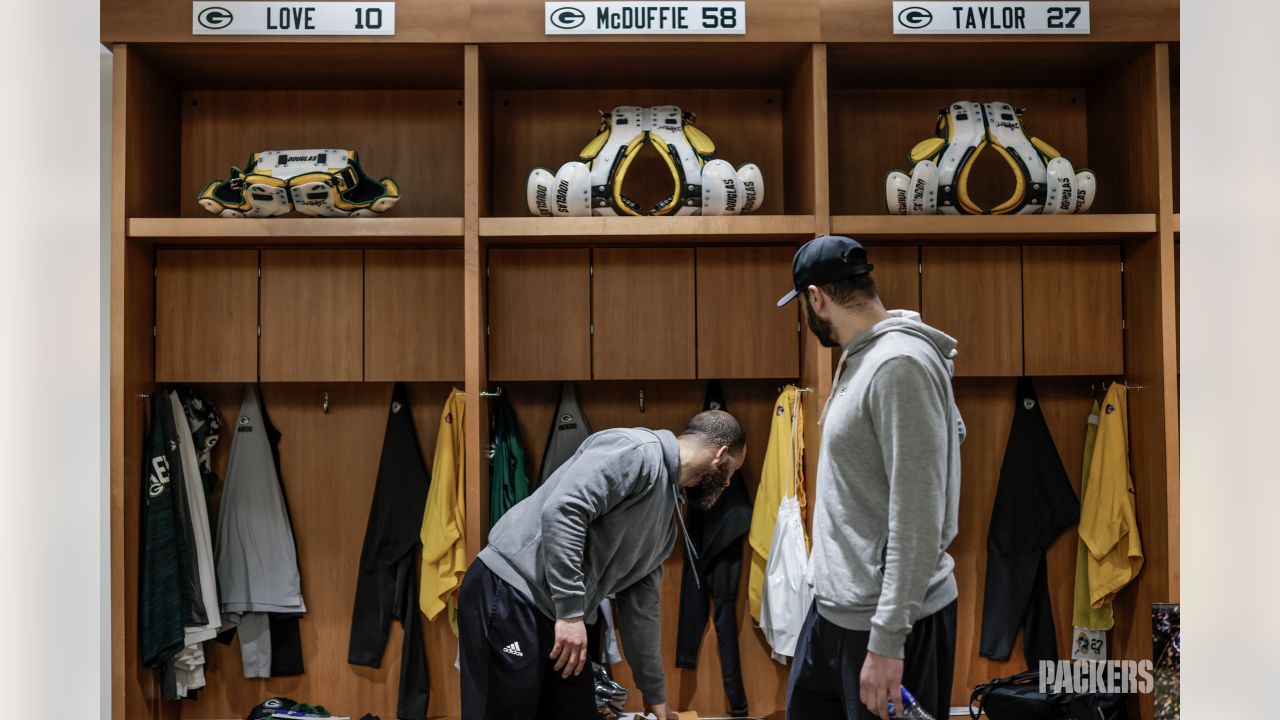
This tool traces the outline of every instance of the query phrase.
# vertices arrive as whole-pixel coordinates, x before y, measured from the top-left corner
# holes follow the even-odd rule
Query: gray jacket
[[[671,431],[637,428],[606,430],[587,437],[577,452],[528,498],[509,510],[491,530],[488,545],[478,556],[491,571],[529,598],[544,615],[555,620],[582,617],[593,623],[601,601],[607,596],[617,595],[618,625],[626,657],[647,705],[666,702],[660,643],[660,591],[663,563],[675,546],[680,446]]]
[[[818,611],[825,619],[849,630],[870,631],[869,650],[884,656],[902,658],[906,637],[915,621],[941,610],[958,597],[953,560],[946,550],[956,535],[960,489],[960,446],[965,432],[950,384],[956,340],[921,322],[916,312],[892,311],[891,316],[853,339],[846,348],[842,367],[824,412],[818,469],[810,572]]]

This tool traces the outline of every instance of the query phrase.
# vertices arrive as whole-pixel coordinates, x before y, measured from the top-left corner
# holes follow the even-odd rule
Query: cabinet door
[[[886,310],[901,309],[920,311],[920,263],[918,246],[885,245],[867,248],[868,259],[875,266],[872,275],[877,285],[877,292]]]
[[[1023,280],[1025,355],[1025,372],[1029,375],[1119,375],[1124,373],[1121,255],[1119,246],[1025,246],[1023,250]]]
[[[590,380],[590,305],[591,301],[590,251],[586,249],[496,249],[489,252],[489,373],[492,380]]]
[[[365,379],[369,381],[461,381],[464,376],[464,342],[463,251],[454,249],[442,250],[403,249],[399,250],[369,250],[365,252],[364,285],[364,327]]]
[[[957,338],[959,351],[954,371],[957,376],[1019,376],[1023,369],[1021,259],[1021,247],[962,247],[925,247],[922,251],[921,305],[923,320]]]
[[[155,381],[160,382],[251,382],[258,380],[258,250],[160,250],[156,257],[156,308]]]
[[[263,250],[262,254],[261,343],[260,377],[262,381],[360,381],[362,377],[362,252],[358,250]]]
[[[600,379],[681,379],[695,377],[694,252],[692,248],[606,248],[593,250],[593,377]]]
[[[791,247],[736,248],[717,247],[697,249],[697,275],[698,377],[710,379],[753,378],[796,378],[799,373],[799,328],[798,301],[779,309],[775,303],[792,285],[791,265],[794,251]]]

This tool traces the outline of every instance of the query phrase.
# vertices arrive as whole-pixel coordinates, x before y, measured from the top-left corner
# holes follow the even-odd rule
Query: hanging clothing
[[[1128,452],[1127,389],[1123,384],[1113,383],[1104,399],[1095,448],[1091,462],[1088,491],[1083,497],[1080,525],[1080,536],[1089,549],[1087,570],[1090,602],[1094,608],[1112,600],[1115,594],[1137,576],[1143,565],[1144,557],[1136,517],[1135,494],[1129,469]]]
[[[980,647],[980,656],[1001,661],[1008,660],[1019,629],[1022,625],[1024,654],[1028,667],[1035,668],[1040,660],[1057,660],[1059,656],[1048,590],[1045,552],[1058,536],[1078,521],[1080,505],[1069,481],[1039,404],[1030,378],[1019,378],[1016,390],[1016,405],[989,526],[987,564]]]
[[[807,574],[809,555],[800,505],[794,496],[786,496],[779,505],[765,576],[765,585],[762,595],[760,628],[771,648],[771,655],[774,660],[784,664],[793,656],[808,610],[813,604],[813,593]]]
[[[748,600],[751,616],[758,625],[761,620],[761,604],[767,564],[779,507],[783,497],[795,495],[802,514],[806,504],[803,459],[804,446],[803,431],[803,408],[799,400],[800,395],[796,386],[787,384],[775,402],[768,446],[766,452],[754,504],[749,535],[751,550],[751,563],[749,575]]]
[[[708,606],[714,609],[714,622],[718,643],[722,675],[730,712],[735,717],[745,716],[749,709],[740,666],[736,607],[743,556],[743,536],[750,530],[751,506],[744,479],[740,470],[733,475],[716,506],[704,511],[690,506],[687,519],[688,533],[700,561],[691,564],[686,556],[681,583],[675,667],[695,670],[700,643],[710,614]],[[727,410],[720,383],[713,380],[708,387],[703,410]]]
[[[450,393],[442,411],[431,475],[432,479],[420,525],[420,535],[422,546],[422,561],[420,605],[428,620],[434,620],[446,607],[452,594],[459,584],[466,569],[465,520],[465,451],[464,432],[465,394],[455,389]]]
[[[256,386],[246,383],[233,437],[218,523],[216,563],[218,583],[222,593],[221,608],[226,623],[237,626],[244,677],[263,678],[279,674],[301,674],[301,648],[291,647],[300,634],[295,627],[299,617],[307,611],[302,594],[295,539],[281,481],[276,447],[280,436],[262,407]],[[279,626],[283,633],[278,639],[273,632],[273,626]],[[277,656],[291,661],[278,663]]]
[[[1114,624],[1113,608],[1109,601],[1104,601],[1096,610],[1092,605],[1089,589],[1088,572],[1088,547],[1082,537],[1077,539],[1077,556],[1073,603],[1073,627],[1091,630],[1110,630]],[[1089,497],[1088,490],[1092,460],[1100,417],[1100,407],[1095,398],[1086,426],[1082,468],[1081,489],[1082,506],[1081,511],[1082,521],[1086,514],[1083,499]]]
[[[565,462],[571,458],[591,432],[577,399],[574,384],[567,381],[562,383],[560,399],[556,409],[539,476],[538,485],[542,484]]]
[[[349,664],[378,668],[381,664],[392,619],[399,621],[404,631],[401,652],[397,717],[403,720],[420,720],[426,716],[429,697],[429,686],[425,651],[418,611],[417,567],[421,545],[419,533],[430,482],[416,432],[406,387],[398,382],[393,387],[378,472],[361,554],[353,610],[348,656]]]
[[[190,525],[189,536],[193,538],[192,554],[198,574],[200,605],[205,622],[188,625],[185,629],[185,647],[173,661],[176,682],[181,697],[205,686],[203,643],[216,637],[222,624],[215,572],[212,537],[209,521],[208,501],[206,489],[186,412],[177,392],[167,392],[178,440],[179,459],[182,465],[182,480],[187,510],[186,518]]]
[[[494,525],[506,511],[529,495],[530,485],[526,470],[525,452],[521,438],[517,416],[508,394],[504,393],[493,399],[490,405],[490,437],[491,441],[490,468],[491,489],[490,494],[490,528]]]
[[[192,561],[179,513],[179,494],[181,463],[170,401],[165,393],[155,391],[151,397],[151,422],[145,445],[142,481],[139,596],[139,624],[140,660],[145,667],[165,666],[185,645],[185,629],[191,595],[190,572]]]

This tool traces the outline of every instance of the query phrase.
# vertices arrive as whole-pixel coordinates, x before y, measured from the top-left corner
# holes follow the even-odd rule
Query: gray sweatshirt
[[[905,639],[915,621],[941,610],[958,597],[953,558],[945,551],[956,535],[960,486],[960,445],[965,434],[950,382],[957,341],[922,322],[914,311],[892,311],[889,318],[858,335],[847,345],[822,422],[810,571],[818,612],[825,619],[849,630],[870,631],[869,650],[886,657],[903,658]]]
[[[675,546],[680,446],[671,431],[636,428],[604,430],[588,437],[574,454],[529,497],[508,511],[491,530],[488,545],[478,557],[494,573],[531,600],[544,615],[555,620],[583,617],[592,623],[603,598],[616,595],[618,626],[627,660],[646,703],[652,705],[666,702],[660,642],[660,593],[662,565]]]

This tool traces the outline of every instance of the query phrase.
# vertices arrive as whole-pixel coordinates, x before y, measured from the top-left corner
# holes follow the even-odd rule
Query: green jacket
[[[506,511],[527,497],[530,492],[530,484],[525,468],[525,453],[520,436],[518,421],[509,398],[504,394],[494,399],[491,405],[490,422],[491,451],[490,462],[491,489],[490,502],[490,527],[494,526]]]

